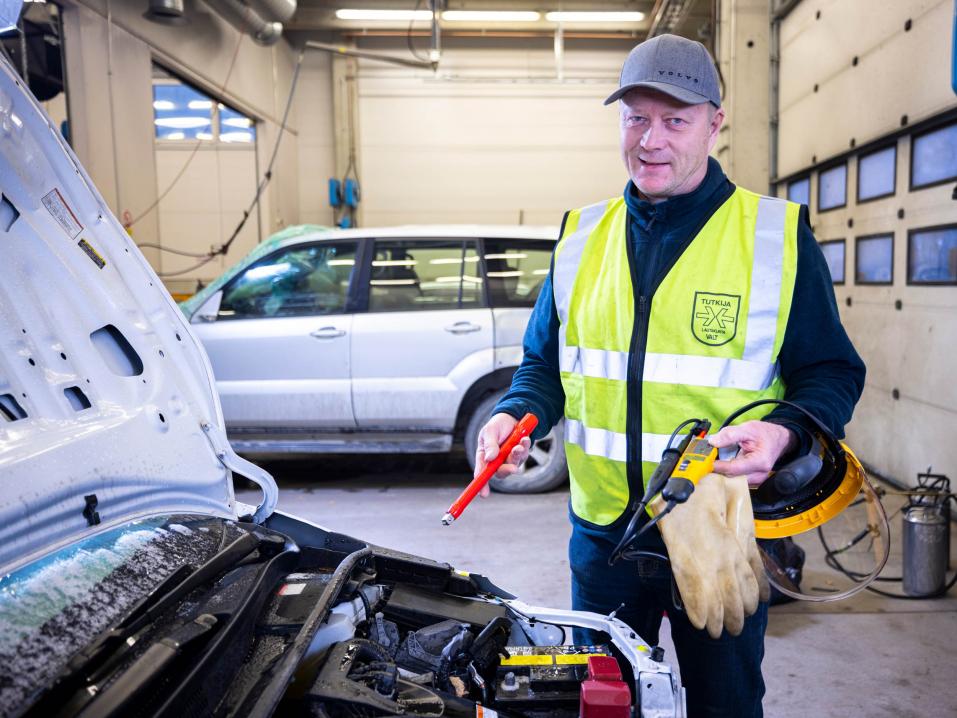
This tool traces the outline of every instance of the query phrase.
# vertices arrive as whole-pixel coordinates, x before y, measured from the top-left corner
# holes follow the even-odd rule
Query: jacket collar
[[[709,156],[706,176],[697,188],[686,194],[674,196],[656,204],[642,198],[633,182],[629,180],[623,194],[631,218],[636,221],[641,228],[645,228],[653,220],[661,222],[693,215],[707,207],[711,206],[718,195],[725,190],[729,182],[718,161]]]

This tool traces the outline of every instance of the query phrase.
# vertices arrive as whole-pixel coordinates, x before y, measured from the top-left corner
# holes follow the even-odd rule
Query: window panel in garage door
[[[359,427],[373,427],[451,431],[459,402],[473,380],[492,371],[493,343],[492,317],[484,298],[476,241],[459,239],[376,240],[370,275],[369,312],[356,315],[352,337],[353,397],[356,420]]]
[[[350,388],[350,340],[353,318],[347,299],[356,257],[356,241],[299,245],[281,250],[250,266],[226,286],[216,322],[195,325],[212,363],[228,428],[354,428]]]
[[[522,343],[530,312],[548,275],[554,242],[487,238],[483,240],[485,265],[490,304],[494,317],[496,367],[513,366],[520,362],[523,352]]]

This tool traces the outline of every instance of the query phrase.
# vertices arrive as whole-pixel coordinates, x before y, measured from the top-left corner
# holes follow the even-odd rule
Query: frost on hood
[[[182,564],[201,564],[221,548],[223,527],[221,520],[177,515],[133,522],[67,547],[0,579],[0,716],[16,715],[61,671],[69,659],[103,631],[122,619],[134,605]]]

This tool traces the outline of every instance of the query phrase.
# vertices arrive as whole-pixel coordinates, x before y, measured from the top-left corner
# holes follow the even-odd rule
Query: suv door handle
[[[465,334],[480,331],[481,327],[468,321],[461,321],[455,323],[452,325],[445,327],[445,331],[455,334]]]
[[[326,326],[310,333],[310,336],[320,339],[329,339],[344,336],[346,332],[333,326]]]

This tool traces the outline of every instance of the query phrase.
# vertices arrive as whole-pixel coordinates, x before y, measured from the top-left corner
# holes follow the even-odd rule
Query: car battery
[[[611,655],[606,646],[562,646],[506,646],[508,657],[501,660],[496,672],[495,693],[496,703],[504,709],[541,711],[545,709],[573,709],[578,712],[582,682],[587,679],[588,657]]]

